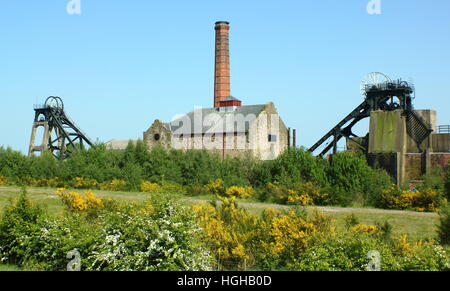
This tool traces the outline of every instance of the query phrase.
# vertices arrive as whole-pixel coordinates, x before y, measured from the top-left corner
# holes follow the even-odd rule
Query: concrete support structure
[[[50,135],[49,124],[47,121],[42,121],[38,122],[34,122],[32,127],[32,131],[30,141],[29,150],[28,155],[30,156],[35,152],[39,152],[41,153],[49,149],[49,139]],[[44,131],[42,141],[41,140],[39,145],[35,145],[36,139],[36,134],[39,127],[44,127]]]
[[[406,119],[403,114],[403,110],[397,110],[393,111],[375,111],[371,113],[370,119],[369,142],[368,152],[369,162],[372,166],[384,168],[395,178],[398,185],[402,185],[420,180],[423,175],[430,172],[434,168],[439,168],[445,171],[450,164],[450,134],[431,134],[421,145],[421,151],[407,133],[407,128]],[[417,113],[436,130],[436,112],[432,110],[418,110]]]

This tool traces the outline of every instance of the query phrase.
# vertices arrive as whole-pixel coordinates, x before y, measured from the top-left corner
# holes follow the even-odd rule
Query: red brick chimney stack
[[[229,22],[220,21],[215,24],[216,35],[215,68],[215,73],[214,96],[214,107],[219,107],[219,101],[231,96],[230,89],[230,70],[229,47]]]

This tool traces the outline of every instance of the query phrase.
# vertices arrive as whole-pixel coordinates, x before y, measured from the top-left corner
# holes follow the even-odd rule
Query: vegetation
[[[365,158],[359,154],[345,152],[334,155],[330,161],[315,156],[303,149],[294,149],[287,151],[274,161],[260,161],[251,157],[225,158],[203,151],[194,150],[190,151],[169,150],[159,147],[149,150],[142,141],[135,144],[130,143],[125,151],[106,150],[103,145],[98,145],[88,150],[75,153],[69,160],[58,161],[49,153],[29,158],[10,149],[0,148],[0,185],[22,185],[42,187],[59,187],[77,189],[99,189],[109,191],[130,191],[155,192],[169,190],[190,195],[203,195],[208,194],[243,197],[284,204],[311,205],[336,205],[347,206],[352,205],[378,207],[393,209],[410,209],[426,211],[436,211],[447,192],[441,173],[433,173],[424,177],[424,183],[417,194],[407,191],[393,190],[391,179],[384,170],[373,169],[367,165]]]
[[[48,153],[39,156],[27,157],[10,149],[0,148],[0,186],[8,185],[56,188],[56,196],[59,200],[44,197],[45,208],[28,197],[24,187],[20,196],[6,205],[0,218],[0,267],[5,269],[46,270],[66,270],[68,261],[67,253],[73,251],[80,252],[82,270],[365,270],[374,263],[368,252],[377,251],[382,263],[382,270],[449,270],[449,254],[445,246],[449,243],[448,172],[444,182],[443,173],[432,173],[424,177],[424,183],[415,191],[398,189],[384,171],[370,168],[362,155],[351,153],[338,153],[329,160],[314,156],[303,149],[291,149],[273,161],[260,161],[251,157],[225,158],[203,151],[182,151],[159,148],[148,150],[142,142],[135,144],[130,143],[125,151],[111,151],[100,145],[74,154],[70,159],[59,161]],[[368,219],[369,215],[334,215],[337,220],[318,211],[308,212],[304,206],[329,205],[370,207],[440,213],[440,217],[410,217],[401,221],[392,216],[381,219]],[[238,207],[238,201],[271,203],[289,205],[257,210]],[[205,197],[213,202],[197,203]],[[437,231],[432,225],[440,219]],[[98,196],[97,192],[110,194]]]
[[[446,206],[441,208],[440,215],[440,223],[438,231],[439,237],[441,244],[446,245],[450,245],[450,206],[448,203]]]
[[[405,235],[392,235],[391,226],[380,224],[373,225],[362,223],[355,217],[346,219],[349,223],[346,229],[336,229],[331,218],[317,211],[308,212],[302,207],[284,211],[268,208],[260,215],[252,214],[237,205],[235,197],[220,197],[220,203],[204,203],[187,206],[180,205],[176,197],[167,193],[163,195],[158,193],[149,194],[147,201],[125,203],[110,199],[100,198],[89,192],[82,194],[59,189],[57,193],[65,207],[63,215],[52,215],[29,199],[25,189],[17,199],[10,202],[0,220],[0,261],[4,269],[45,270],[65,270],[70,260],[66,258],[68,253],[75,250],[80,254],[82,270],[366,270],[373,260],[367,255],[372,251],[377,251],[380,255],[381,270],[450,270],[448,251],[433,240],[412,241]],[[72,199],[76,193],[82,198]]]
[[[74,250],[80,252],[82,270],[210,270],[210,256],[207,249],[202,246],[199,240],[199,229],[194,217],[186,208],[182,207],[169,195],[156,195],[144,203],[121,203],[111,200],[100,199],[88,192],[83,199],[79,193],[70,193],[59,190],[58,194],[66,206],[66,212],[61,216],[51,216],[30,200],[24,190],[17,200],[11,202],[6,208],[0,222],[0,262],[16,265],[28,270],[66,270],[68,262],[67,254]]]

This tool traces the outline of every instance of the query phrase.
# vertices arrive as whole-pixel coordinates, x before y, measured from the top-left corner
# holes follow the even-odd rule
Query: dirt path
[[[324,212],[333,213],[356,213],[377,214],[406,215],[418,217],[436,217],[440,216],[436,213],[420,212],[397,210],[374,209],[372,208],[353,208],[335,207],[313,206],[308,206],[307,209],[317,209]],[[258,208],[263,209],[267,208],[282,209],[287,210],[291,208],[291,206],[282,205],[278,204],[258,203],[244,202],[238,202],[238,206],[239,205],[245,208]],[[196,203],[206,202],[204,200],[190,200]]]
[[[321,211],[331,213],[360,213],[375,214],[398,215],[406,215],[418,217],[438,217],[438,213],[432,213],[408,211],[396,210],[375,209],[371,208],[354,208],[332,207],[321,207],[306,207],[309,209],[315,208]],[[121,192],[105,193],[94,191],[95,194],[99,197],[112,197],[121,199],[138,200],[146,200],[146,194],[132,193]],[[281,209],[290,209],[290,206],[275,204],[251,202],[238,202],[239,205],[245,208],[262,209],[268,208]],[[58,197],[54,194],[55,189],[26,188],[29,193]],[[0,186],[0,194],[10,192],[19,193],[22,189],[15,187]],[[183,199],[183,200],[194,203],[199,203],[207,201],[193,198]]]

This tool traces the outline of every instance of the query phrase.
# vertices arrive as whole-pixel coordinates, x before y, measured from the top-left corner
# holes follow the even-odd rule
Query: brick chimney
[[[216,39],[215,64],[215,73],[214,96],[214,107],[219,107],[219,102],[231,96],[230,89],[230,70],[229,47],[229,22],[220,21],[215,24],[216,35]]]

